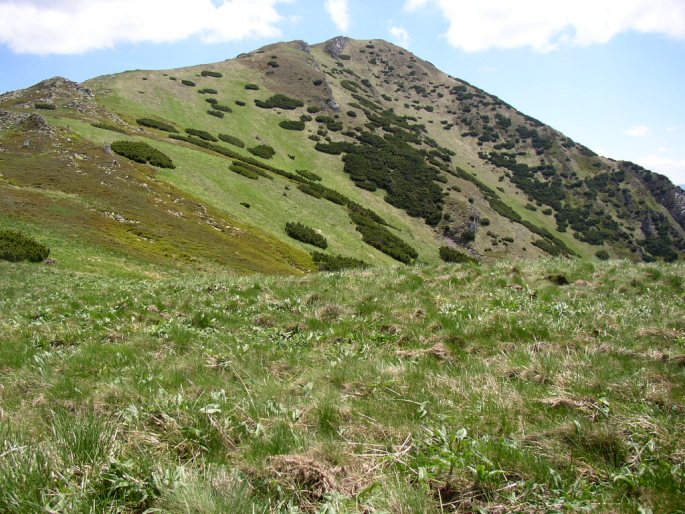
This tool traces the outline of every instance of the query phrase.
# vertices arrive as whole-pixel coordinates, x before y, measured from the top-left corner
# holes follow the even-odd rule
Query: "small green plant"
[[[197,84],[193,81],[185,79],[184,79],[180,82],[184,85],[190,87],[195,87],[196,85]]]
[[[203,94],[211,94],[215,95],[219,93],[218,92],[216,89],[210,88],[205,88],[198,90],[198,93]]]
[[[328,245],[326,238],[318,233],[312,228],[298,222],[288,222],[285,227],[285,231],[287,235],[299,241],[324,249],[326,249]]]
[[[39,102],[34,104],[34,108],[44,110],[55,110],[56,108],[55,104],[51,103]]]
[[[227,106],[220,104],[214,104],[213,106],[215,110],[220,111],[225,113],[229,113],[233,112],[231,108]]]
[[[224,113],[220,111],[216,110],[208,110],[207,113],[208,114],[215,117],[220,118],[224,118]]]
[[[210,77],[219,78],[223,77],[223,74],[219,72],[207,70],[203,70],[201,73],[201,76],[206,77]]]
[[[258,85],[250,83],[251,84],[246,84],[244,87],[244,89],[249,90],[258,90],[260,89]]]
[[[126,130],[115,125],[105,122],[99,122],[91,124],[93,127],[111,131],[123,134],[127,134]]]
[[[606,261],[610,259],[610,254],[605,250],[600,250],[595,253],[596,258],[603,261]]]
[[[50,255],[50,249],[29,236],[14,230],[0,230],[0,259],[15,262],[23,261],[36,262],[44,261]]]

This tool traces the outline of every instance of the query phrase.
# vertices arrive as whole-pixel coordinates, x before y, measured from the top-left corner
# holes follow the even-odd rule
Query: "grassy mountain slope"
[[[359,41],[337,38],[311,47],[304,42],[278,43],[224,62],[166,71],[133,71],[93,79],[82,86],[58,78],[0,97],[3,187],[14,187],[12,194],[56,195],[73,210],[60,219],[22,209],[0,211],[2,224],[19,223],[36,233],[73,232],[78,243],[133,261],[228,266],[240,271],[297,272],[312,268],[311,247],[285,235],[285,223],[300,222],[312,227],[328,239],[327,253],[358,258],[370,264],[391,265],[399,260],[438,263],[438,248],[445,245],[485,261],[506,256],[534,258],[550,253],[589,256],[601,251],[635,260],[676,259],[685,248],[685,196],[664,179],[629,163],[608,161],[475,87],[448,76],[408,52],[383,41]],[[110,144],[118,140],[145,142],[170,157],[175,167],[161,170],[109,153]],[[41,177],[29,178],[22,170],[28,156],[37,170],[73,168],[74,175],[59,173],[46,185]],[[157,202],[164,199],[198,207],[193,217]],[[211,139],[223,134],[230,140],[207,143],[186,133],[186,129],[200,130]],[[122,187],[108,193],[101,173],[115,173]],[[228,169],[250,165],[263,175],[256,180]],[[249,151],[261,145],[273,148],[274,156],[259,157]],[[111,218],[106,231],[90,204],[99,202],[100,217]],[[321,182],[297,175],[297,169],[315,173]],[[403,258],[388,247],[410,245]],[[320,184],[335,197],[332,202],[321,197]],[[150,124],[177,131],[184,142]],[[229,237],[226,227],[235,227],[241,238]],[[129,217],[121,212],[124,206],[139,209]],[[147,244],[160,239],[164,231],[164,244]],[[70,218],[81,219],[70,227]]]
[[[0,405],[0,509],[4,512],[141,512],[149,508],[169,512],[410,512],[637,512],[676,512],[685,502],[683,343],[685,339],[683,265],[543,259],[512,264],[423,266],[295,277],[237,277],[215,272],[202,276],[178,273],[140,279],[113,274],[72,272],[53,267],[0,262]]]

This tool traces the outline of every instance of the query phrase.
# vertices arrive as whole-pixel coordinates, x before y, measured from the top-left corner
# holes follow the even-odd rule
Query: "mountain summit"
[[[665,178],[632,163],[605,158],[471,84],[447,75],[408,51],[381,40],[362,41],[339,37],[312,46],[300,40],[270,45],[223,62],[172,70],[127,72],[95,78],[80,85],[60,77],[0,96],[0,226],[18,227],[48,240],[53,248],[83,265],[95,256],[121,264],[130,261],[168,265],[219,266],[241,272],[299,273],[312,269],[449,260],[491,260],[506,256],[533,258],[545,255],[620,257],[646,261],[679,259],[685,250],[685,193]]]

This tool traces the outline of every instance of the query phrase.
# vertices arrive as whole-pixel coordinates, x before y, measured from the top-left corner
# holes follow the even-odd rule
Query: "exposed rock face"
[[[325,44],[325,51],[334,58],[338,59],[343,52],[349,40],[349,39],[343,36],[338,36],[334,38],[329,40]]]
[[[651,172],[639,166],[632,163],[622,163],[626,166],[629,166],[638,176],[642,182],[658,202],[666,208],[683,229],[685,229],[685,191],[678,187],[673,185],[667,177],[656,173]]]
[[[302,51],[308,54],[310,54],[311,53],[311,49],[310,45],[306,42],[302,40],[301,40],[294,41]]]
[[[24,112],[15,112],[3,110],[0,110],[0,130],[16,127],[20,127],[26,130],[35,130],[49,135],[53,135],[53,130],[42,116],[34,113]]]

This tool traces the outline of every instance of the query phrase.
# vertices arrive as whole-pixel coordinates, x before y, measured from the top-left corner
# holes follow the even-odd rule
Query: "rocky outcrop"
[[[348,43],[349,38],[342,36],[338,36],[329,40],[325,42],[324,50],[335,59],[339,59]]]

